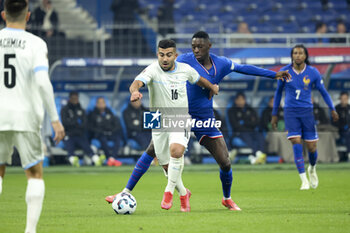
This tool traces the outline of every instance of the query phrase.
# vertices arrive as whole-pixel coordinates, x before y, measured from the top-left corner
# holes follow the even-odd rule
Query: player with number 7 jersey
[[[318,139],[318,135],[316,129],[316,125],[313,113],[313,104],[311,98],[313,85],[318,89],[326,103],[332,111],[332,116],[334,121],[338,121],[338,115],[330,97],[324,86],[322,77],[317,69],[309,64],[308,57],[308,50],[302,45],[296,45],[291,51],[291,55],[292,63],[282,68],[281,70],[289,70],[292,77],[290,81],[279,80],[275,94],[271,123],[274,128],[276,128],[277,118],[277,114],[282,95],[283,89],[285,89],[285,94],[284,117],[286,129],[288,131],[287,138],[292,142],[295,162],[301,179],[302,184],[300,189],[305,190],[309,189],[311,184],[311,188],[317,188],[318,184],[318,178],[316,172],[317,151],[316,147],[316,143]],[[305,142],[309,153],[309,160],[310,166],[308,167],[309,179],[307,179],[304,166],[303,153],[302,138]]]

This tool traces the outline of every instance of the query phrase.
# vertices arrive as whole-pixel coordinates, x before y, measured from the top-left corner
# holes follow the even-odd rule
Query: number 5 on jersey
[[[11,88],[15,87],[16,83],[16,70],[14,66],[10,64],[10,59],[14,58],[15,60],[16,56],[15,54],[4,54],[4,81],[5,87],[10,88]]]

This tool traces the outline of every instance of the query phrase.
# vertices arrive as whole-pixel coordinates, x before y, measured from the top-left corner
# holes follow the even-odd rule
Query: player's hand
[[[219,91],[219,86],[216,84],[213,85],[213,90],[212,88],[209,94],[209,98],[208,98],[210,101],[213,96],[214,95],[218,95]]]
[[[54,141],[56,142],[56,146],[65,136],[65,131],[63,126],[60,121],[55,121],[51,123],[54,131],[55,133]]]
[[[272,116],[271,121],[271,125],[273,130],[276,130],[277,128],[277,124],[278,120],[277,116]]]
[[[280,80],[289,81],[291,80],[291,76],[288,71],[288,70],[284,71],[280,71],[276,73],[275,79]]]
[[[337,122],[339,120],[339,116],[337,112],[334,110],[333,109],[331,113],[333,121],[333,122]]]
[[[143,96],[139,91],[136,91],[132,93],[130,99],[131,102],[134,102],[138,100],[141,100]]]

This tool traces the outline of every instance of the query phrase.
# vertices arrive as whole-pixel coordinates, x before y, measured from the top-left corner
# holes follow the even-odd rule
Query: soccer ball
[[[113,210],[118,214],[131,214],[135,212],[137,205],[137,203],[135,197],[129,193],[125,192],[124,192],[117,194],[117,195],[114,199],[112,205]]]

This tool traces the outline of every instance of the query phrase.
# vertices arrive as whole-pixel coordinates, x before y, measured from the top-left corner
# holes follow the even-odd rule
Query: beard
[[[163,67],[161,64],[160,66],[163,71],[167,71],[171,70],[171,68],[175,65],[173,64],[170,63],[166,64],[170,66],[166,67]]]

